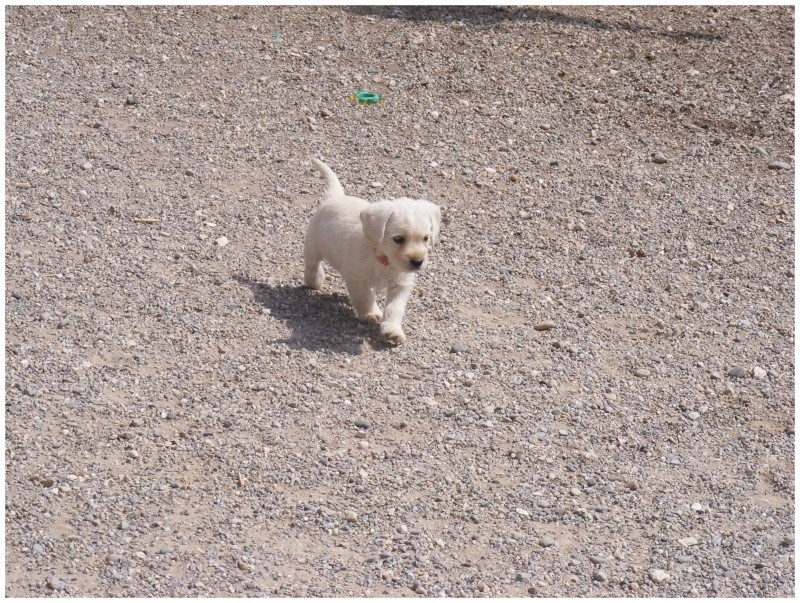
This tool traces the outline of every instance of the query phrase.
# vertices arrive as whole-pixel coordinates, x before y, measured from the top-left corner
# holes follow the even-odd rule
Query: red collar
[[[374,246],[372,248],[376,255],[376,259],[380,264],[384,265],[388,265],[389,261],[387,256],[378,252],[378,248]]]

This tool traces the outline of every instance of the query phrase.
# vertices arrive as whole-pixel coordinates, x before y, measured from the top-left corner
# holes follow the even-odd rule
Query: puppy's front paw
[[[365,323],[379,323],[382,319],[382,312],[379,310],[375,310],[361,317],[360,320]]]
[[[385,323],[381,325],[381,332],[386,340],[394,344],[402,344],[406,342],[406,336],[399,325]]]

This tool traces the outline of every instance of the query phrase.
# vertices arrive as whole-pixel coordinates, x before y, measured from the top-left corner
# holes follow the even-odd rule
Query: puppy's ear
[[[389,202],[382,201],[372,203],[360,212],[360,217],[364,233],[366,237],[372,244],[377,245],[383,242],[386,225],[392,214],[392,208]]]
[[[441,216],[441,209],[436,205],[427,201],[431,222],[431,245],[435,245],[438,240],[440,230]]]

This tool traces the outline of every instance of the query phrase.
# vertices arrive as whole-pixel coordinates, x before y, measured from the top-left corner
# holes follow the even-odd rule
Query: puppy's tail
[[[326,179],[327,187],[326,196],[332,196],[337,197],[344,196],[344,190],[338,178],[332,170],[326,164],[319,160],[313,157],[309,159],[313,165],[319,170]]]

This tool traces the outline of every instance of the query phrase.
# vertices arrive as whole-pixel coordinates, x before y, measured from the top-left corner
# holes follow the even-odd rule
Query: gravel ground
[[[6,596],[790,596],[794,595],[794,10],[788,7],[637,8],[95,8],[6,7]],[[308,155],[327,160],[350,193],[372,199],[406,194],[439,202],[445,215],[441,239],[408,307],[405,346],[384,346],[375,325],[359,325],[334,274],[321,293],[302,289],[302,234],[324,186]],[[355,106],[348,96],[360,88],[383,94],[379,106]]]

